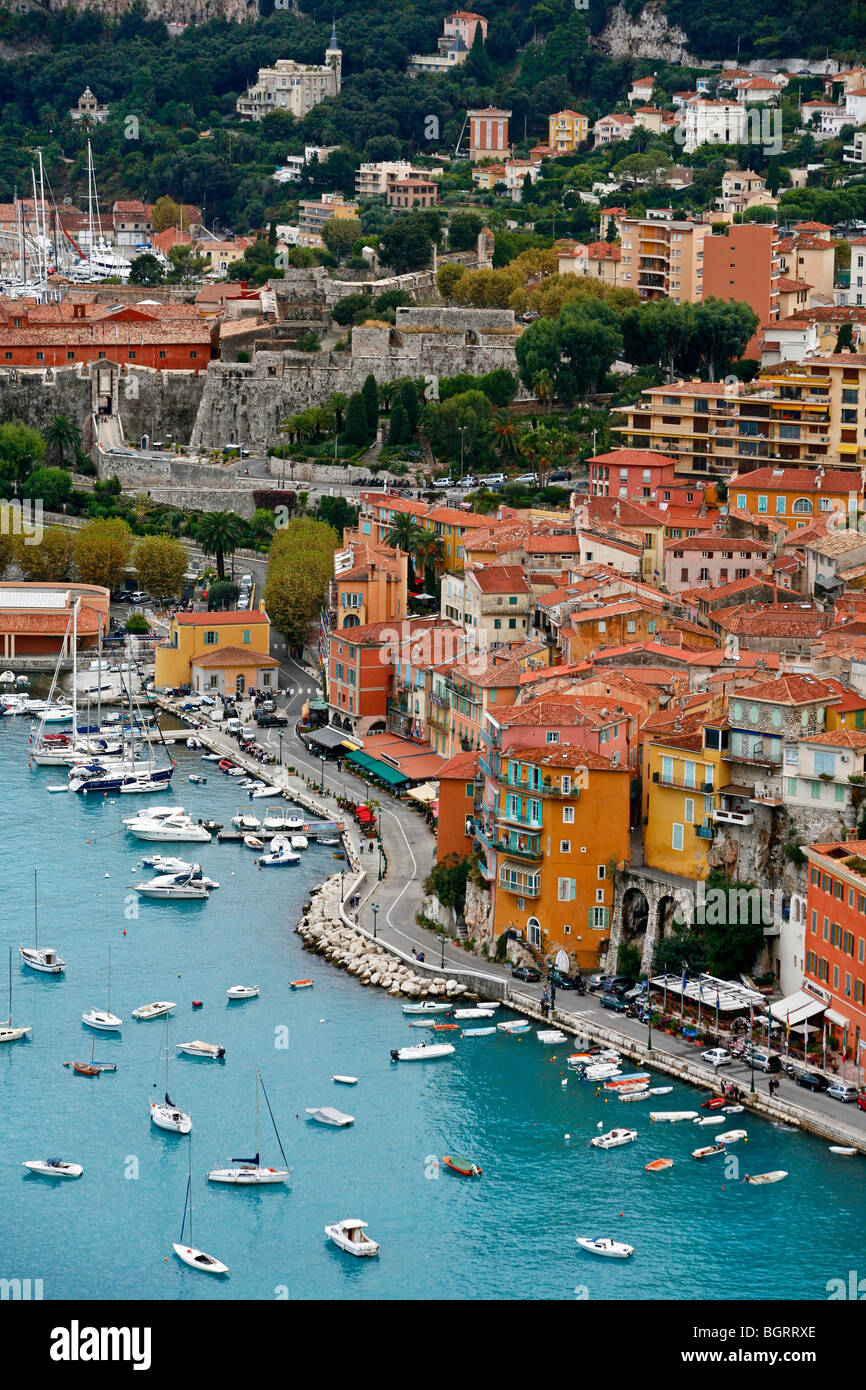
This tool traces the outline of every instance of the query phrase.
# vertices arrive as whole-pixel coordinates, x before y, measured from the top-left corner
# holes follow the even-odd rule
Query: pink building
[[[704,499],[703,484],[698,480],[690,482],[675,474],[676,463],[673,458],[656,452],[628,449],[619,449],[589,459],[591,495],[599,497],[612,497],[639,503],[659,505],[664,502],[676,506],[700,505]]]
[[[512,112],[493,108],[487,108],[482,110],[469,111],[468,115],[470,128],[470,156],[473,161],[485,159],[499,159],[510,155],[509,134],[509,119]]]
[[[665,548],[665,586],[672,595],[686,589],[709,585],[718,586],[766,572],[769,563],[771,548],[765,541],[714,535],[685,537],[667,542]]]
[[[445,18],[443,28],[444,39],[439,42],[440,49],[452,46],[454,39],[459,38],[467,49],[471,49],[473,45],[477,27],[481,27],[482,41],[486,43],[488,20],[484,16],[474,12],[458,11]]]

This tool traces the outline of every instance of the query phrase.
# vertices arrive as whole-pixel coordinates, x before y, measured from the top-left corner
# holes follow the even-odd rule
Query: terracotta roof
[[[191,665],[206,668],[226,668],[239,666],[259,668],[280,666],[279,660],[268,655],[253,651],[246,647],[229,646],[224,648],[218,648],[206,654],[194,656],[191,660]]]
[[[839,493],[846,495],[850,492],[860,493],[860,470],[826,469],[821,480],[821,487],[817,486],[820,475],[818,470],[807,468],[762,468],[745,474],[734,474],[728,482],[729,493],[743,487],[753,490],[759,488],[771,491],[787,491]]]
[[[40,612],[3,611],[0,605],[0,632],[19,635],[28,635],[63,636],[69,624],[71,610]],[[77,629],[79,636],[97,634],[99,630],[99,616],[96,610],[83,606],[79,610]]]
[[[473,567],[466,572],[466,578],[472,580],[484,594],[527,594],[531,591],[522,566],[513,565],[509,566]]]
[[[478,750],[467,752],[460,752],[447,761],[439,770],[438,777],[440,781],[449,779],[460,780],[468,780],[474,776],[477,769],[480,754]]]
[[[181,626],[219,627],[227,625],[252,625],[269,622],[267,615],[257,610],[252,610],[248,612],[230,610],[225,612],[219,611],[177,613],[174,620]]]
[[[698,535],[698,536],[675,538],[665,542],[665,551],[729,551],[734,555],[746,555],[750,554],[765,555],[769,553],[771,548],[767,542],[747,538],[712,535]]]
[[[503,750],[503,758],[540,767],[559,768],[586,768],[592,771],[621,772],[629,773],[628,767],[620,764],[612,764],[611,760],[588,748],[567,744],[560,744],[546,747],[513,747]]]
[[[518,688],[524,669],[517,660],[512,659],[502,663],[488,662],[488,669],[482,674],[475,669],[475,663],[458,661],[450,666],[450,672],[453,677],[465,680],[483,689]]]
[[[774,680],[763,682],[757,685],[745,687],[737,691],[738,698],[769,702],[777,704],[794,705],[817,701],[834,702],[835,698],[833,691],[822,681],[813,676],[803,675],[783,675]]]
[[[816,744],[824,746],[839,747],[854,749],[866,749],[866,730],[855,730],[844,728],[835,730],[812,736],[804,736],[801,741],[810,745]]]
[[[658,452],[632,449],[617,449],[600,455],[595,455],[588,458],[587,463],[591,465],[595,463],[617,466],[630,466],[651,467],[666,466],[675,467],[676,459]],[[666,391],[674,388],[658,388]]]

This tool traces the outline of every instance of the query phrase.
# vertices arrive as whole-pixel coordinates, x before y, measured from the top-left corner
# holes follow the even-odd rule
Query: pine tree
[[[347,409],[345,429],[343,439],[345,443],[357,447],[368,444],[370,437],[366,406],[361,392],[354,392],[350,397]]]
[[[408,426],[408,433],[405,442],[409,442],[414,435],[417,428],[420,416],[420,408],[417,391],[412,381],[406,381],[401,388],[398,398],[401,402],[407,418]]]
[[[404,444],[410,442],[412,437],[411,427],[403,401],[401,392],[391,409],[388,445],[393,446]]]
[[[362,391],[367,416],[368,428],[370,435],[375,438],[378,427],[379,407],[379,400],[377,383],[371,372],[366,378],[363,384]]]

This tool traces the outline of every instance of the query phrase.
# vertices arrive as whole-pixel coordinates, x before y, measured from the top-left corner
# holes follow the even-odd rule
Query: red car
[[[857,1105],[861,1110],[866,1111],[866,1092],[863,1092],[858,1096],[857,1101]]]

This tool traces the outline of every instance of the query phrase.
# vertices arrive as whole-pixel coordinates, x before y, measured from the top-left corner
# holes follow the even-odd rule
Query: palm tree
[[[335,392],[330,395],[325,403],[325,408],[333,413],[335,420],[337,434],[343,433],[345,413],[348,406],[348,397],[345,393],[339,392]]]
[[[442,559],[443,555],[441,542],[435,534],[425,528],[419,528],[415,544],[414,557],[423,569],[425,589],[428,585],[428,575]]]
[[[59,414],[54,416],[44,431],[44,437],[49,449],[62,467],[69,453],[75,456],[81,448],[81,435],[77,426],[67,415]]]
[[[553,390],[553,380],[549,370],[543,369],[534,376],[532,382],[533,391],[539,400],[548,403],[548,413],[552,412]]]
[[[225,579],[225,556],[232,554],[241,546],[246,537],[248,528],[238,515],[230,511],[206,512],[199,522],[196,533],[196,540],[204,554],[215,556],[219,581]]]
[[[412,582],[415,577],[415,571],[413,558],[418,547],[420,536],[419,529],[411,515],[407,513],[396,513],[392,522],[388,537],[388,544],[395,549],[403,551],[409,558],[409,577]]]
[[[501,412],[495,419],[493,423],[493,430],[496,437],[496,447],[501,457],[514,456],[519,450],[519,431],[513,419],[507,413]]]

